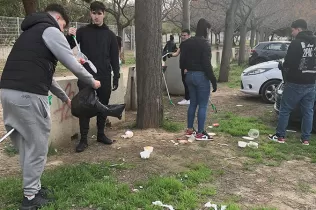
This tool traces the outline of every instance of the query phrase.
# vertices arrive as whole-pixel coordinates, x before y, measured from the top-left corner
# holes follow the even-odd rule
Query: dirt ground
[[[312,191],[316,190],[316,167],[307,160],[285,161],[278,167],[271,167],[259,165],[253,170],[245,170],[243,164],[248,158],[239,156],[237,147],[231,140],[229,136],[216,136],[214,141],[206,143],[195,142],[188,145],[174,145],[171,141],[183,135],[179,133],[169,133],[159,129],[141,130],[134,130],[134,138],[125,140],[120,137],[125,131],[127,125],[131,125],[136,119],[136,112],[127,112],[126,122],[119,126],[106,131],[108,136],[119,141],[111,146],[101,145],[91,138],[89,142],[89,147],[85,152],[78,154],[74,152],[75,140],[72,148],[64,148],[58,151],[58,155],[48,157],[47,168],[52,168],[57,165],[84,162],[92,162],[107,161],[115,163],[121,163],[132,164],[132,168],[117,173],[118,179],[132,185],[134,181],[146,179],[155,174],[165,175],[172,174],[185,170],[189,163],[204,163],[214,170],[220,170],[224,172],[215,182],[217,193],[213,200],[218,203],[230,200],[241,205],[244,210],[254,206],[266,206],[275,207],[281,210],[316,209],[316,195],[309,191],[300,190],[305,185],[312,186]],[[219,86],[218,92],[212,95],[212,100],[219,111],[230,111],[245,116],[256,115],[261,116],[264,112],[271,116],[271,123],[275,123],[272,105],[265,104],[258,98],[245,96],[237,90]],[[0,176],[4,177],[19,173],[18,156],[10,157],[5,154],[4,143],[0,145],[0,158],[2,162],[0,166]],[[166,105],[165,114],[170,118],[185,122],[186,116],[186,107]],[[138,157],[144,146],[154,146],[154,151],[149,159],[144,161]],[[2,123],[0,124],[1,136],[5,135]],[[173,97],[173,101],[177,102],[182,97]],[[245,105],[242,107],[236,107],[237,104]],[[228,144],[224,146],[219,144]]]

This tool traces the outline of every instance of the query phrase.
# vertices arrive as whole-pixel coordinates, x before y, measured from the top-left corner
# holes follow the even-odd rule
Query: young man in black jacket
[[[300,104],[302,115],[302,123],[301,128],[302,132],[301,137],[301,141],[303,145],[309,145],[312,128],[314,111],[313,110],[315,99],[315,93],[316,67],[315,63],[316,45],[316,38],[311,31],[307,31],[307,24],[305,20],[300,19],[293,22],[291,26],[292,30],[292,35],[296,38],[291,43],[288,49],[283,66],[284,76],[285,85],[282,97],[278,123],[276,134],[269,136],[270,139],[281,143],[285,142],[286,129],[291,111],[299,104]]]
[[[73,28],[69,29],[69,34],[75,35],[81,50],[96,67],[98,72],[95,75],[92,71],[93,76],[101,82],[101,88],[97,89],[97,94],[102,104],[108,105],[111,93],[117,89],[120,75],[119,70],[120,70],[119,63],[119,50],[116,35],[104,24],[105,6],[102,2],[94,1],[90,6],[90,12],[92,23],[84,27],[78,29],[78,32]],[[76,148],[76,152],[83,152],[88,145],[87,140],[90,118],[80,118],[79,120],[81,137],[79,144]],[[101,114],[97,116],[97,127],[98,131],[97,136],[97,141],[106,144],[112,144],[112,140],[105,136],[104,132],[106,117]],[[88,85],[79,79],[78,84],[79,89],[83,89]],[[75,44],[71,36],[67,36],[71,47],[75,47]],[[113,79],[113,89],[112,86],[111,75],[112,69],[114,74]]]

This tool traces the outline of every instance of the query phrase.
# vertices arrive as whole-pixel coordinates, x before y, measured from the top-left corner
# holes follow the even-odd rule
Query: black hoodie
[[[286,77],[284,80],[291,83],[300,84],[315,84],[316,76],[315,53],[316,55],[316,38],[311,31],[301,31],[291,43],[288,49],[283,66],[286,73]]]
[[[89,25],[79,28],[76,36],[77,40],[80,45],[80,49],[95,66],[97,68],[98,74],[93,76],[97,79],[109,81],[111,80],[111,72],[113,69],[114,77],[114,83],[117,83],[120,76],[119,73],[120,68],[119,63],[119,50],[116,36],[104,23],[101,27],[94,24],[89,24]],[[71,37],[67,36],[67,40],[69,41],[71,48],[75,47],[75,43]]]

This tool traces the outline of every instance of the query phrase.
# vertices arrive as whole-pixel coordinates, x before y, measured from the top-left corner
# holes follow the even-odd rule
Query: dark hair
[[[174,40],[174,36],[172,35],[170,35],[170,40],[174,41],[172,40]]]
[[[122,46],[122,38],[120,36],[116,36],[119,48],[120,50]]]
[[[105,12],[105,6],[102,2],[98,1],[95,1],[91,3],[90,6],[90,11],[100,11]]]
[[[294,21],[291,26],[291,28],[300,28],[304,30],[308,29],[307,28],[307,22],[303,19],[299,19],[295,21]]]
[[[62,6],[58,4],[54,3],[53,4],[49,4],[45,9],[45,12],[56,12],[60,14],[65,21],[66,22],[66,26],[68,26],[69,22],[70,22],[69,17],[66,12],[65,8]]]
[[[186,34],[190,35],[190,30],[188,29],[184,29],[183,28],[182,33],[188,33]]]
[[[207,29],[211,28],[211,27],[210,23],[203,18],[202,18],[198,21],[197,25],[196,34],[196,36],[201,36],[205,38],[207,38]]]

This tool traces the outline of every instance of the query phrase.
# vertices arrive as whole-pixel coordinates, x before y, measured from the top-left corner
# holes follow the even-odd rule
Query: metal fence
[[[11,50],[13,45],[15,41],[19,36],[22,33],[21,28],[21,24],[24,19],[25,18],[13,17],[8,17],[0,16],[0,60],[6,59]],[[134,50],[135,48],[135,29],[134,25],[129,27],[125,28],[123,32],[124,36],[123,38],[124,42],[124,48],[128,50]],[[79,28],[88,24],[89,23],[75,22],[71,22],[69,26]],[[116,34],[117,34],[117,27],[114,25],[108,25],[109,28]]]

